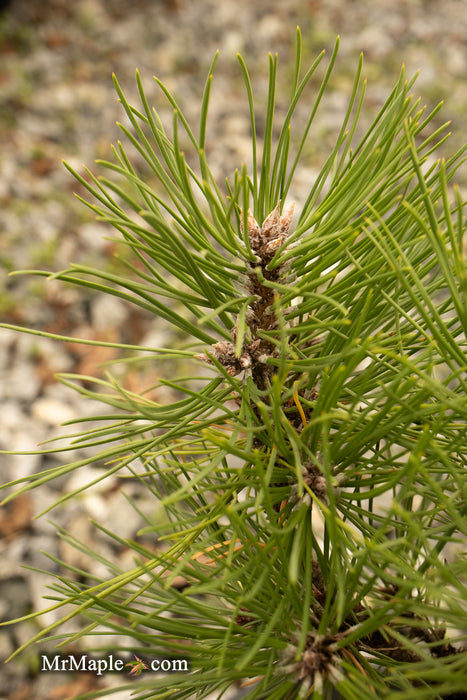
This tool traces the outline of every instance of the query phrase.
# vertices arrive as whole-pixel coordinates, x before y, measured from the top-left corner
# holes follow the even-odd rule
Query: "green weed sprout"
[[[177,400],[167,406],[128,391],[110,374],[92,390],[75,375],[63,374],[61,380],[110,407],[101,425],[74,437],[72,444],[94,448],[94,456],[13,482],[16,495],[96,461],[107,464],[104,478],[118,472],[138,479],[165,511],[158,525],[142,517],[141,533],[154,533],[160,545],[156,551],[108,532],[115,542],[134,551],[134,569],[120,570],[108,561],[109,578],[83,582],[71,573],[54,581],[52,609],[68,608],[62,620],[43,629],[31,642],[49,638],[91,644],[94,634],[124,635],[133,639],[132,655],[189,657],[190,671],[163,678],[146,673],[129,686],[140,700],[219,697],[241,683],[248,698],[270,700],[341,697],[348,700],[465,698],[467,685],[467,570],[462,551],[467,536],[466,429],[466,281],[463,201],[452,180],[463,159],[463,149],[446,160],[432,157],[447,137],[446,124],[425,135],[441,104],[427,115],[410,93],[414,81],[403,74],[362,138],[354,144],[365,88],[360,60],[342,127],[305,201],[294,207],[294,178],[306,158],[306,147],[337,56],[338,41],[319,82],[323,53],[303,75],[299,31],[290,100],[281,124],[275,124],[277,57],[269,56],[268,100],[260,120],[246,63],[239,57],[251,118],[251,173],[244,164],[224,183],[216,182],[206,156],[208,106],[216,57],[212,63],[201,104],[199,134],[194,133],[169,90],[156,78],[163,99],[173,110],[173,123],[166,126],[148,102],[138,74],[139,108],[130,105],[116,79],[115,86],[129,124],[121,130],[159,184],[154,188],[141,178],[121,142],[113,150],[114,161],[98,164],[112,177],[73,174],[92,196],[91,209],[119,232],[127,250],[128,277],[76,264],[53,277],[131,302],[178,329],[179,346],[163,349],[127,346],[129,354],[144,351],[151,360],[191,368],[192,376],[160,381],[177,392]],[[79,633],[65,634],[59,625],[77,615],[82,622]],[[299,100],[309,106],[307,121],[293,119]],[[92,545],[74,544],[93,558]],[[93,698],[113,693],[102,689]]]

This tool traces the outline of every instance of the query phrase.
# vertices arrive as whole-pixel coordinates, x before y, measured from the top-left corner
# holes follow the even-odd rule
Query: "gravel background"
[[[165,328],[119,301],[84,294],[30,277],[7,277],[14,269],[61,269],[73,261],[112,266],[113,244],[101,238],[109,233],[71,194],[80,190],[62,166],[62,157],[76,168],[110,156],[109,144],[120,136],[115,121],[122,118],[110,75],[114,70],[130,101],[135,95],[135,68],[139,69],[150,97],[157,93],[151,76],[156,73],[178,97],[189,120],[197,124],[198,106],[208,68],[216,49],[222,50],[214,83],[210,123],[209,158],[218,175],[229,174],[248,156],[248,117],[236,51],[243,54],[260,97],[266,89],[267,52],[279,52],[282,88],[287,88],[287,61],[293,54],[297,23],[302,29],[305,65],[324,48],[330,53],[337,34],[341,35],[341,48],[328,99],[297,186],[304,190],[321,162],[346,105],[360,51],[365,52],[364,72],[368,79],[366,116],[374,113],[398,77],[403,62],[409,75],[421,70],[414,90],[430,108],[444,98],[445,106],[435,125],[451,119],[454,133],[447,151],[451,152],[465,140],[467,120],[467,3],[463,0],[304,0],[137,0],[131,3],[126,0],[13,0],[0,16],[0,317],[4,321],[60,333],[158,346],[170,341]],[[65,345],[0,329],[0,449],[29,450],[60,431],[56,426],[65,421],[99,410],[54,380],[57,370],[99,375],[101,362],[113,358],[112,351]],[[47,519],[32,520],[32,516],[90,474],[86,472],[26,496],[0,509],[0,617],[7,619],[44,606],[45,576],[22,568],[21,564],[53,570],[54,565],[39,552],[43,549],[78,566],[83,563],[78,552],[61,544]],[[92,539],[104,554],[122,561],[127,556],[96,536],[88,519],[95,518],[124,537],[133,537],[140,525],[114,482],[100,487],[71,506],[54,511],[51,518],[83,541]],[[81,674],[76,677],[37,673],[36,649],[0,669],[0,698],[58,700],[95,687],[95,678]],[[59,464],[60,456],[0,456],[2,482]],[[0,628],[0,658],[4,658],[38,629],[32,622],[21,627]],[[151,383],[153,375],[132,373],[125,380],[135,391]],[[466,186],[465,168],[459,184]]]

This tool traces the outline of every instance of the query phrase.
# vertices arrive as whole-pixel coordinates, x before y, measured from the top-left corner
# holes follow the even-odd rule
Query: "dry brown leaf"
[[[22,494],[0,508],[0,537],[7,539],[11,539],[20,532],[26,529],[30,526],[32,518],[33,510],[30,496],[26,494]]]

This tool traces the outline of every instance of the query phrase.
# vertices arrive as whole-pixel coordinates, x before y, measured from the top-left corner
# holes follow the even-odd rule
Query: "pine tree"
[[[137,660],[154,656],[189,658],[191,671],[160,678],[146,673],[129,686],[139,699],[220,697],[237,683],[249,690],[247,697],[269,700],[342,697],[348,700],[465,698],[467,685],[467,569],[461,550],[466,538],[466,271],[463,247],[464,204],[452,180],[463,161],[463,150],[434,162],[432,156],[446,139],[445,125],[424,136],[441,104],[427,115],[410,93],[414,81],[403,73],[361,141],[354,143],[365,90],[360,59],[344,122],[305,202],[294,204],[294,185],[337,55],[337,42],[316,95],[307,90],[322,66],[323,53],[302,76],[299,31],[289,107],[281,124],[275,124],[277,57],[269,56],[269,91],[261,138],[254,90],[243,58],[239,58],[251,116],[252,168],[242,167],[222,185],[214,179],[206,155],[208,104],[217,55],[211,66],[202,101],[199,135],[195,135],[169,90],[157,82],[174,115],[170,133],[136,77],[142,105],[131,107],[116,79],[116,90],[130,125],[120,128],[158,181],[157,190],[142,179],[121,142],[113,149],[114,161],[98,163],[112,178],[71,171],[92,196],[89,205],[100,219],[113,225],[133,257],[126,277],[77,264],[53,277],[123,299],[158,316],[180,332],[180,346],[165,349],[141,348],[153,362],[169,362],[192,375],[161,381],[180,397],[168,406],[129,392],[110,374],[92,390],[75,375],[62,375],[62,381],[110,407],[102,426],[79,435],[80,445],[94,447],[94,456],[15,482],[17,494],[98,460],[107,464],[107,475],[124,472],[138,479],[165,511],[161,522],[142,521],[142,532],[154,532],[161,547],[154,553],[137,541],[122,540],[117,532],[106,534],[134,552],[135,568],[121,572],[90,585],[62,575],[53,583],[55,609],[70,604],[82,623],[78,638],[85,647],[105,629],[112,650],[112,634],[131,636]],[[68,638],[56,622],[30,641],[51,637]],[[306,124],[293,120],[299,100],[310,105]],[[93,559],[92,544],[73,543]],[[129,346],[134,364],[142,358]]]

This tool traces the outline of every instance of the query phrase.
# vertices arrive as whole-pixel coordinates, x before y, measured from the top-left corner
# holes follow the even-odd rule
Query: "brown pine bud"
[[[252,251],[256,253],[263,260],[272,258],[279,247],[286,241],[288,234],[293,214],[295,204],[293,202],[280,216],[280,201],[274,209],[265,219],[261,228],[258,224],[250,210],[248,212],[248,233],[249,241]]]

